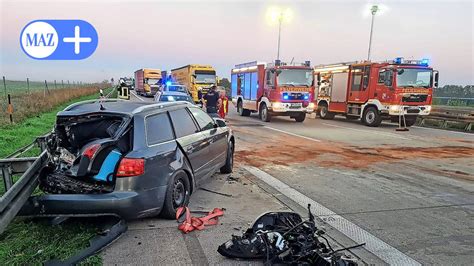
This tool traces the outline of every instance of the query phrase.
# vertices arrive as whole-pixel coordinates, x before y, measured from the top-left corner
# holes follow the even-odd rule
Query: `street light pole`
[[[371,51],[372,39],[373,33],[374,19],[376,14],[379,9],[377,5],[373,5],[371,8],[371,12],[372,16],[371,25],[370,36],[369,40],[368,55],[367,60],[370,60]]]
[[[278,41],[277,58],[278,61],[280,59],[279,55],[280,57],[280,44],[281,32],[281,28],[283,16],[283,13],[280,13],[278,18],[279,24]]]

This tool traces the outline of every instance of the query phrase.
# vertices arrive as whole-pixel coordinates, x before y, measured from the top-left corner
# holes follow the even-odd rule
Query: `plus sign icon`
[[[23,29],[20,35],[20,45],[25,54],[34,59],[41,60],[79,60],[84,59],[92,55],[96,49],[98,44],[98,34],[94,27],[89,23],[83,20],[36,20],[27,24]]]

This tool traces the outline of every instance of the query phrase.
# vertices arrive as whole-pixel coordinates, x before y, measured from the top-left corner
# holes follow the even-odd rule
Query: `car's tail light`
[[[142,175],[144,172],[144,159],[142,158],[137,158],[139,159],[133,158],[123,158],[120,162],[117,173],[116,177],[126,177]]]
[[[99,144],[94,144],[89,146],[83,151],[82,155],[90,159],[92,159],[99,149],[101,145]]]

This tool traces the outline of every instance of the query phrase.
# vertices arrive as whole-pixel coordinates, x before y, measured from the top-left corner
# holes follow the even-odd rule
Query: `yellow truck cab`
[[[135,90],[138,95],[148,96],[154,96],[158,90],[162,82],[162,75],[160,69],[140,69],[135,72]]]
[[[204,96],[213,85],[217,85],[217,78],[215,69],[209,65],[204,65],[192,64],[171,70],[171,75],[173,80],[178,83],[187,87],[194,101],[197,102],[199,101],[198,93],[199,89]]]

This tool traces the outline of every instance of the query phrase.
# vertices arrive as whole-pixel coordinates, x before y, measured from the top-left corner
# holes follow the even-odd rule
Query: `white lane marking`
[[[263,126],[266,128],[283,133],[294,136],[302,138],[313,141],[317,142],[321,142],[321,140],[297,134],[282,130],[267,126]]]
[[[473,133],[463,132],[453,131],[440,129],[434,128],[424,127],[416,126],[412,126],[413,128],[429,130],[439,131],[443,132],[452,133],[460,134],[474,136],[474,134]]]
[[[146,101],[137,95],[136,94],[134,91],[130,91],[132,92],[130,93],[138,99],[142,101]]]
[[[243,167],[252,174],[266,183],[287,197],[293,200],[304,208],[307,208],[307,204],[311,204],[311,208],[315,215],[320,216],[325,216],[325,221],[330,225],[357,243],[365,243],[367,244],[363,247],[390,265],[421,265],[421,264],[378,238],[365,230],[322,205],[287,185],[276,178],[257,168],[250,166]]]
[[[382,132],[375,130],[370,130],[356,129],[356,128],[340,126],[326,123],[321,123],[328,126],[329,126],[346,129],[363,132],[380,135],[397,138],[406,140],[410,140],[411,139],[407,138],[394,134]]]

